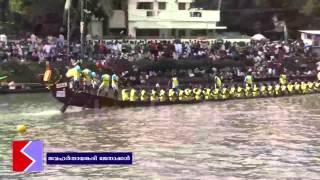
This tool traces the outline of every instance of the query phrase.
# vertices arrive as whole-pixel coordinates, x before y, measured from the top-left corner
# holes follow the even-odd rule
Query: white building
[[[113,17],[109,20],[109,24],[111,31],[115,29],[127,29],[128,35],[132,37],[155,37],[159,38],[186,37],[208,36],[213,35],[215,29],[226,29],[226,27],[218,27],[217,24],[220,20],[220,11],[216,10],[211,10],[191,9],[191,3],[195,0],[128,0],[126,10],[115,10]]]
[[[301,38],[302,40],[306,46],[320,46],[320,30],[300,30],[301,34]]]

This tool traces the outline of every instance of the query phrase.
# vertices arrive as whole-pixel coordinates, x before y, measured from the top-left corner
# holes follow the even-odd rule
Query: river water
[[[63,115],[58,110],[61,105],[48,94],[12,95],[0,96],[0,179],[110,179],[114,178],[129,179],[220,179],[228,178],[245,179],[280,179],[289,178],[320,179],[320,95],[313,95],[279,98],[248,100],[237,100],[225,102],[211,102],[194,105],[181,105],[141,108],[129,108],[125,109],[115,108],[96,110],[83,110],[79,108],[71,108]],[[80,166],[44,165],[43,173],[23,174],[14,174],[11,170],[11,141],[24,139],[44,140],[44,152],[63,152],[67,151],[86,152],[133,152],[133,165],[127,166],[114,166],[102,165]],[[19,124],[26,124],[28,128],[26,134],[16,134],[15,127]]]

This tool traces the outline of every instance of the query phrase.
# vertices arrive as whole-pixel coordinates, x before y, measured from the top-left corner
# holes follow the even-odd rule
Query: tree
[[[310,15],[316,17],[320,17],[320,0],[307,0],[305,6],[303,7],[303,11],[306,15]]]
[[[113,1],[111,0],[83,0],[85,5],[84,9],[89,10],[86,12],[91,12],[91,14],[86,14],[86,17],[89,17],[93,15],[98,18],[103,18],[112,16],[113,5]],[[80,9],[81,11],[80,2],[82,0],[71,0],[70,12],[80,15]],[[65,0],[65,3],[68,3],[68,0]],[[64,14],[66,15],[66,9]],[[79,15],[78,17],[80,17]],[[66,4],[65,5],[66,7]]]
[[[0,12],[1,14],[0,17],[1,15],[0,19],[1,17],[0,21],[5,22],[8,20],[9,8],[9,0],[0,0],[0,5],[1,3],[0,8]]]
[[[105,19],[105,20],[112,16],[113,10],[113,1],[111,0],[82,0],[84,1],[85,17],[84,19],[86,24],[90,22],[91,21],[91,17],[93,16],[100,19]],[[81,0],[69,0],[71,1],[70,8],[69,7],[70,12],[71,36],[79,36],[79,28],[81,12]],[[64,15],[64,25],[67,25],[67,12],[68,8],[65,8]],[[65,0],[65,7],[67,6],[68,0]]]

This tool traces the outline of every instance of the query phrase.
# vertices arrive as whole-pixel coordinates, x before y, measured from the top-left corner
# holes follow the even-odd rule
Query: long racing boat
[[[164,101],[151,101],[149,97],[149,101],[139,101],[141,100],[133,101],[125,101],[120,98],[112,96],[99,96],[95,94],[97,93],[92,93],[85,91],[80,88],[76,90],[70,87],[71,83],[69,80],[62,78],[62,75],[55,76],[54,81],[50,76],[55,75],[54,70],[51,70],[48,63],[47,69],[43,77],[44,83],[51,92],[54,98],[63,104],[63,106],[60,110],[61,112],[65,112],[68,106],[74,106],[86,108],[97,108],[117,106],[120,107],[152,106],[168,105],[181,104],[192,104],[199,103],[207,101],[223,101],[237,99],[250,99],[257,98],[280,97],[285,96],[300,95],[320,92],[320,82],[316,80],[315,76],[295,78],[293,79],[302,79],[308,82],[314,82],[310,90],[300,88],[294,91],[289,92],[289,88],[275,95],[269,93],[268,95],[261,93],[259,88],[259,95],[246,95],[244,90],[244,95],[239,97],[234,94],[232,96],[231,90],[227,89],[227,94],[230,94],[228,98],[218,97],[205,98],[206,94],[201,89],[201,94],[202,98],[191,98],[187,100],[180,100],[176,97],[177,100],[173,101],[168,100]],[[274,82],[275,79],[260,79],[256,81],[263,82]],[[310,87],[305,83],[301,83],[306,87]],[[215,90],[211,89],[210,91],[212,92]],[[256,93],[256,91],[251,91]]]
[[[200,100],[180,101],[179,100],[173,101],[168,100],[164,102],[156,101],[158,102],[144,101],[123,101],[117,98],[117,99],[104,96],[100,96],[94,95],[90,93],[81,91],[75,91],[71,89],[68,82],[60,82],[53,85],[51,85],[50,89],[52,93],[53,97],[63,104],[63,106],[60,110],[61,112],[65,112],[68,106],[74,106],[86,108],[97,108],[117,106],[118,107],[126,107],[149,106],[171,105],[178,104],[194,104],[209,101],[222,101],[238,99],[246,99],[263,98],[278,97],[298,95],[311,94],[320,92],[320,86],[316,88],[310,92],[304,93],[282,93],[278,95],[270,96],[255,96],[257,97],[252,96],[248,97],[244,96],[239,98],[240,97],[232,97],[224,99],[222,98],[206,100],[203,98]]]

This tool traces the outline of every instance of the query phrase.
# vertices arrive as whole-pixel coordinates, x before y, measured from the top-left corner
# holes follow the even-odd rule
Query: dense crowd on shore
[[[243,77],[249,69],[255,77],[265,78],[270,77],[276,77],[285,67],[285,63],[295,67],[306,64],[308,60],[313,59],[310,48],[306,48],[302,41],[297,41],[289,43],[265,41],[237,42],[233,43],[221,40],[214,41],[196,40],[185,41],[175,40],[168,41],[146,40],[118,40],[94,41],[88,36],[84,48],[84,57],[90,61],[96,63],[97,68],[102,69],[109,68],[110,62],[115,62],[120,59],[131,62],[140,60],[159,61],[162,59],[169,59],[178,61],[189,60],[191,59],[195,61],[202,59],[206,59],[213,62],[220,62],[227,59],[235,61],[253,61],[253,66],[242,68],[236,67],[216,70],[216,68],[204,69],[195,68],[191,69],[173,70],[178,76],[183,77],[192,78],[196,77],[201,78],[209,78],[218,73],[223,79],[232,79],[235,77]],[[29,37],[18,41],[0,42],[0,62],[12,61],[13,60],[43,62],[43,61],[60,62],[70,66],[81,56],[81,47],[79,43],[70,43],[70,51],[68,54],[64,36],[54,37],[48,37],[42,40],[33,34]],[[160,76],[170,78],[173,72],[148,71],[140,71],[132,67],[132,72],[123,74],[124,78],[132,84],[146,84],[151,80]],[[307,68],[301,69],[297,68],[291,69],[287,69],[287,75],[292,76],[316,75],[316,69],[314,65],[314,68]]]
[[[84,49],[84,56],[91,60],[100,60],[113,58],[118,59],[123,58],[132,61],[143,59],[157,60],[163,58],[171,58],[176,60],[187,59],[196,59],[209,58],[213,61],[228,58],[239,60],[243,58],[253,58],[259,65],[263,60],[270,61],[282,61],[284,58],[296,55],[310,55],[308,49],[306,49],[302,41],[296,41],[291,43],[263,41],[256,42],[252,41],[250,43],[240,42],[236,42],[232,43],[228,41],[218,40],[214,41],[198,40],[180,41],[182,40],[94,40],[87,38]],[[68,53],[64,36],[54,37],[50,36],[42,40],[33,34],[28,38],[14,41],[0,42],[1,60],[9,59],[12,57],[16,57],[20,59],[39,61],[50,60],[59,60],[59,57],[66,56],[76,58],[80,58],[81,52],[81,48],[80,43],[70,43],[70,53]]]

